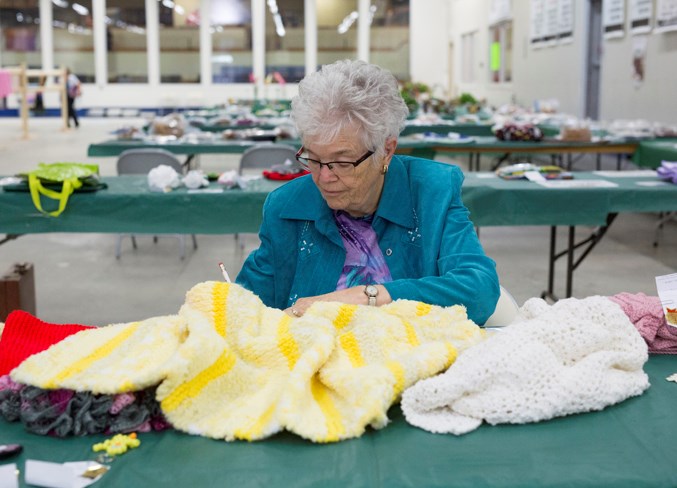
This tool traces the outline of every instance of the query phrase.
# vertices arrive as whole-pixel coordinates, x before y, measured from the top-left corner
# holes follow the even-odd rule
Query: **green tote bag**
[[[98,165],[90,164],[61,162],[52,164],[40,163],[37,169],[25,174],[27,178],[30,192],[33,203],[40,212],[55,217],[60,215],[64,210],[71,194],[85,185],[90,186],[95,186],[99,185],[98,173],[99,169]],[[41,197],[42,196],[58,201],[58,208],[53,211],[45,211],[42,206]],[[61,185],[60,190],[57,188]]]

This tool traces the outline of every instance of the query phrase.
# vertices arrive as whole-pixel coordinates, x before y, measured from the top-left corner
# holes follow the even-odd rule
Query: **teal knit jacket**
[[[393,280],[383,284],[393,299],[408,299],[444,306],[463,304],[467,309],[469,318],[482,325],[494,311],[500,292],[494,261],[485,255],[461,198],[462,172],[458,167],[419,158],[395,155],[391,160],[380,201],[372,224]],[[263,222],[260,229],[260,247],[248,256],[235,281],[259,296],[266,305],[282,309],[289,307],[300,297],[314,296],[334,291],[342,271],[346,253],[332,213],[309,175],[291,181],[269,194],[263,207]]]

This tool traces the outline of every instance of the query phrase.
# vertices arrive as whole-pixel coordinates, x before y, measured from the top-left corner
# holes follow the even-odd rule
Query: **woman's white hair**
[[[400,94],[397,80],[390,72],[375,65],[356,60],[341,60],[331,64],[322,66],[320,70],[305,77],[299,84],[298,95],[292,99],[291,116],[304,143],[311,141],[324,144],[331,143],[344,128],[352,126],[356,129],[356,135],[366,148],[375,152],[377,162],[385,153],[385,143],[388,138],[397,137],[403,128],[409,110]]]

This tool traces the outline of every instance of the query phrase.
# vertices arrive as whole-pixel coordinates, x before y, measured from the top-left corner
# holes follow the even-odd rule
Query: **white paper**
[[[666,317],[668,325],[677,328],[677,273],[659,276],[655,278],[659,298],[663,307],[663,311]]]
[[[497,178],[497,174],[490,172],[476,172],[472,174],[474,174],[476,178],[484,179]]]
[[[624,36],[625,16],[625,4],[624,0],[605,0],[602,5],[603,9],[603,30],[605,39],[615,38]]]
[[[523,173],[527,180],[538,183],[546,181],[545,177],[538,171],[527,171]]]
[[[630,0],[629,5],[630,28],[632,33],[635,34],[646,33],[651,31],[651,21],[653,14],[653,0]]]
[[[604,177],[619,178],[651,177],[657,177],[657,172],[654,170],[629,170],[627,171],[594,171],[593,174]]]
[[[615,183],[604,180],[547,180],[542,182],[538,182],[536,183],[547,188],[558,189],[578,189],[601,188],[611,188],[619,186]]]
[[[199,193],[214,194],[223,193],[225,189],[221,188],[206,188],[204,189],[193,189],[187,190],[188,195],[189,194],[201,194]]]
[[[655,33],[667,32],[677,30],[677,0],[656,0],[656,24],[654,30]]]
[[[643,182],[636,182],[636,185],[641,186],[649,187],[666,186],[671,184],[671,183],[664,181],[645,181]]]
[[[0,488],[18,488],[17,464],[12,463],[0,466]]]
[[[48,488],[83,488],[97,481],[99,477],[92,479],[81,476],[90,466],[99,464],[93,461],[72,462],[62,464],[28,459],[25,463],[25,480],[27,484]]]

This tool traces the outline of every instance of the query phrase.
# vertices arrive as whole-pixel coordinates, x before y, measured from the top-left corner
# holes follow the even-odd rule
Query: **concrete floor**
[[[0,274],[16,262],[33,262],[36,272],[37,313],[43,320],[99,325],[143,319],[152,316],[177,313],[187,289],[201,281],[222,279],[216,263],[223,261],[233,277],[237,274],[245,255],[258,245],[256,235],[241,235],[244,252],[231,235],[214,236],[198,235],[198,250],[189,246],[184,260],[179,259],[178,240],[169,237],[161,238],[155,245],[150,237],[139,237],[139,249],[133,250],[129,239],[124,239],[122,258],[116,261],[114,254],[115,234],[45,234],[24,236],[0,246]],[[677,223],[666,225],[658,248],[652,247],[656,217],[652,214],[624,214],[619,216],[607,235],[580,266],[574,276],[574,296],[608,295],[624,291],[656,294],[654,276],[677,272]],[[113,137],[110,132],[124,125],[142,126],[142,119],[83,118],[79,130],[62,131],[56,118],[35,118],[30,120],[31,138],[22,140],[19,119],[0,119],[0,175],[8,175],[31,169],[39,162],[71,161],[97,163],[103,175],[115,175],[115,158],[86,158],[88,144]],[[546,285],[549,227],[485,227],[480,233],[485,250],[496,262],[501,282],[515,297],[520,304],[532,296],[539,296]],[[207,171],[223,171],[237,167],[239,156],[235,155],[201,156],[200,165]],[[563,267],[561,262],[556,277],[556,294],[564,294]],[[583,160],[575,164],[575,169],[591,169],[591,161]],[[605,169],[615,169],[615,158],[605,162]],[[564,244],[565,232],[562,228],[560,246]],[[579,236],[589,229],[579,228]]]

